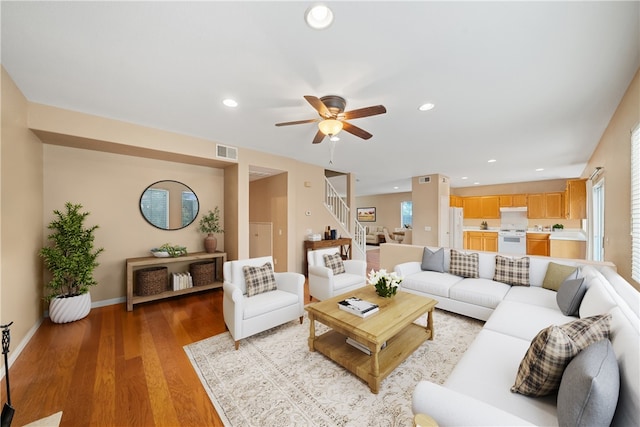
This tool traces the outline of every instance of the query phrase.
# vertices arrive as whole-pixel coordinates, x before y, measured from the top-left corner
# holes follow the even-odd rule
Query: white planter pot
[[[89,314],[91,307],[91,300],[90,293],[89,292],[77,296],[64,298],[58,297],[55,298],[50,301],[49,312],[49,316],[52,322],[57,323],[69,323],[84,318]]]

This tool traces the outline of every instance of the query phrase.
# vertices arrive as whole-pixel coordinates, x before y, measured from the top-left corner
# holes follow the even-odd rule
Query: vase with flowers
[[[402,281],[402,278],[398,276],[395,272],[388,272],[384,269],[377,271],[371,270],[368,276],[367,283],[374,286],[378,295],[385,298],[389,298],[396,295],[399,285]]]

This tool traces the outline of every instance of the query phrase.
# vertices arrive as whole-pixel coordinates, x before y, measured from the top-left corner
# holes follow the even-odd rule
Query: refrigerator
[[[455,249],[463,249],[463,209],[458,207],[450,207],[449,210],[449,247]]]

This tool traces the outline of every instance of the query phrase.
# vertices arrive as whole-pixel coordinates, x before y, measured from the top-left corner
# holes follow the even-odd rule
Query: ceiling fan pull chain
[[[333,163],[334,152],[336,143],[336,141],[330,139],[330,165],[334,164]]]

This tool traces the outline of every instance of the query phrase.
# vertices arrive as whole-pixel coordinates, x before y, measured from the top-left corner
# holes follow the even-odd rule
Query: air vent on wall
[[[419,177],[419,183],[421,184],[430,183],[431,181],[431,177],[429,176],[425,176],[423,177]]]
[[[223,145],[221,144],[216,144],[216,157],[219,158],[236,161],[238,160],[237,155],[237,148]]]

